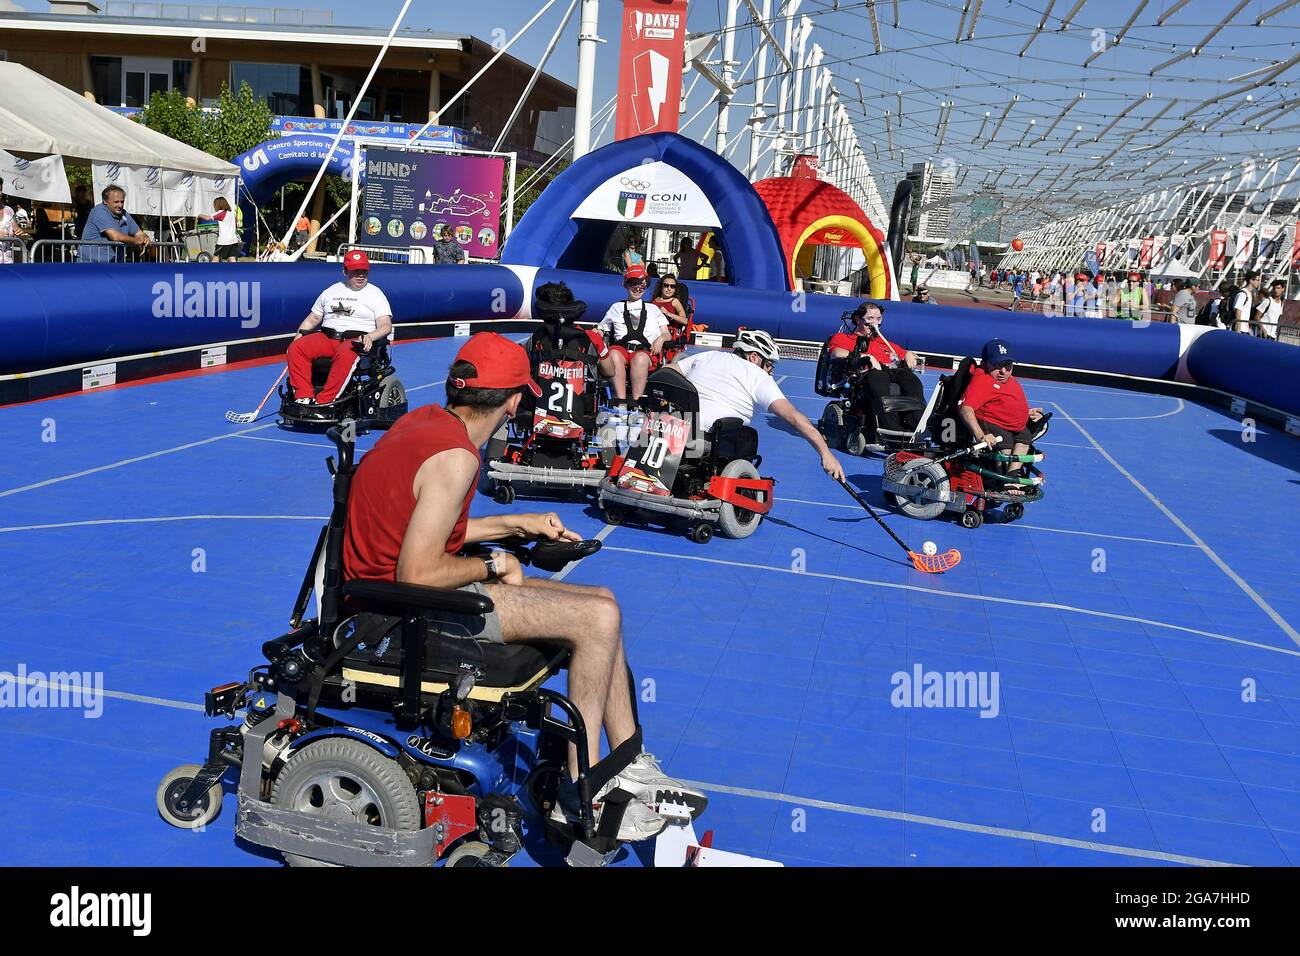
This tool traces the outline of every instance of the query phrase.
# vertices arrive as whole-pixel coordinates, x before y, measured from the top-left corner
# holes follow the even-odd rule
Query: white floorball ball
[[[937,554],[937,547],[935,543],[931,541],[928,541],[923,544],[923,554],[931,556]]]

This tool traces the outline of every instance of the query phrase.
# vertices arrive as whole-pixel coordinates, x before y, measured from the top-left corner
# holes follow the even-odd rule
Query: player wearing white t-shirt
[[[627,381],[629,368],[632,385],[632,398],[635,402],[643,396],[649,371],[659,362],[663,346],[670,339],[670,322],[658,307],[641,300],[648,285],[648,273],[643,265],[635,264],[628,268],[624,276],[627,298],[613,304],[596,327],[597,331],[607,335],[609,342],[608,354],[601,359],[600,372],[611,378],[615,396],[621,403],[627,399]]]
[[[378,287],[369,284],[369,261],[364,251],[354,250],[344,256],[345,280],[330,287],[321,294],[298,330],[298,336],[290,345],[288,351],[289,378],[297,402],[301,404],[326,404],[334,401],[350,379],[360,352],[369,352],[375,343],[388,338],[392,331],[392,310],[384,294]],[[332,364],[328,380],[318,395],[314,394],[311,372],[312,361],[317,358],[331,358]]]
[[[779,350],[769,334],[758,330],[745,330],[738,335],[732,352],[704,352],[678,359],[670,366],[685,376],[697,390],[700,406],[698,428],[703,435],[721,418],[738,418],[748,425],[757,411],[764,410],[777,415],[808,441],[819,454],[823,471],[837,481],[844,481],[844,470],[816,428],[784,395],[771,376],[779,355]]]

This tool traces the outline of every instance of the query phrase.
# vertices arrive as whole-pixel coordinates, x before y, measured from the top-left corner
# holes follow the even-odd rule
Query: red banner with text
[[[620,140],[655,132],[677,132],[679,124],[687,6],[687,0],[625,0],[621,44],[615,139]]]
[[[1292,266],[1293,270],[1300,269],[1300,220],[1295,225],[1292,254]]]
[[[1222,270],[1225,264],[1228,234],[1226,230],[1217,229],[1211,231],[1210,236],[1208,259],[1207,267],[1212,270]]]

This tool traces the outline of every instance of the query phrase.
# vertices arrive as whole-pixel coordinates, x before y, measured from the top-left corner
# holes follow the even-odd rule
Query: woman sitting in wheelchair
[[[869,405],[879,427],[896,432],[913,431],[920,413],[916,411],[897,411],[886,408],[883,399],[890,396],[890,384],[898,385],[901,395],[924,402],[924,389],[914,370],[918,363],[915,354],[889,341],[881,330],[884,308],[876,303],[865,302],[853,314],[854,332],[842,332],[833,337],[830,344],[830,359],[844,363],[837,376],[855,378],[853,393],[854,413],[861,414]]]
[[[670,322],[657,305],[641,300],[648,286],[648,274],[643,265],[632,265],[624,275],[627,298],[613,304],[595,328],[609,340],[609,351],[600,364],[601,373],[611,378],[614,394],[619,403],[625,403],[628,397],[628,378],[630,373],[633,402],[640,401],[645,391],[646,379],[650,371],[660,363],[663,347],[670,337]]]
[[[353,250],[344,256],[344,281],[336,283],[322,292],[298,330],[298,335],[289,346],[287,358],[290,385],[297,404],[328,404],[334,402],[347,384],[355,368],[359,353],[369,352],[376,343],[386,340],[392,333],[392,310],[383,292],[376,286],[369,284],[369,262],[365,251]],[[312,380],[312,361],[319,358],[331,358],[331,369],[326,383],[317,395],[314,390]]]
[[[958,414],[977,442],[983,441],[991,448],[1018,456],[1026,455],[1040,430],[1035,426],[1044,419],[1042,409],[1029,407],[1024,391],[1013,375],[1014,360],[1009,344],[995,338],[984,345],[981,366],[971,370],[971,378],[959,405]],[[1022,467],[1019,461],[1008,463],[1008,474],[1014,476]],[[1022,494],[1021,490],[1013,484],[1005,491],[1009,494]]]

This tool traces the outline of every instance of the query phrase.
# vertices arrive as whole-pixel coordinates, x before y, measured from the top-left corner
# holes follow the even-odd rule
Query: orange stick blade
[[[934,574],[942,573],[958,565],[961,560],[961,553],[956,549],[951,549],[943,554],[929,555],[922,554],[911,551],[908,552],[914,566],[918,571]]]

